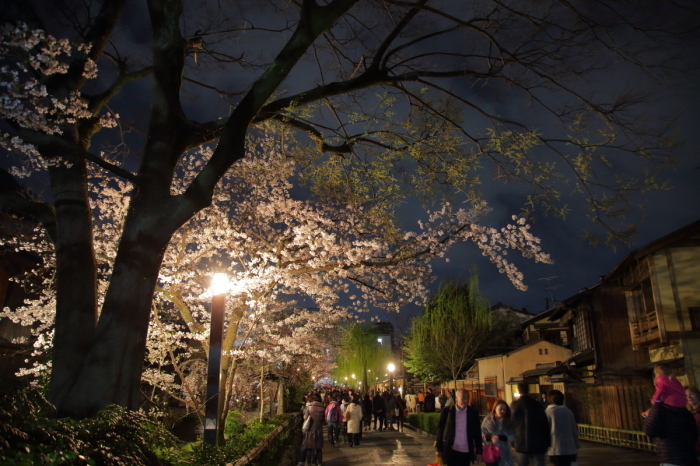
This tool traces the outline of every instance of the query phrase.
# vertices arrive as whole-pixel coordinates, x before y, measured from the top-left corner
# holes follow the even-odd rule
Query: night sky
[[[538,216],[533,224],[532,233],[541,238],[544,251],[550,253],[555,263],[551,265],[539,264],[518,258],[515,262],[524,273],[528,291],[519,291],[482,256],[474,245],[457,245],[449,256],[450,261],[436,260],[433,264],[438,280],[448,278],[458,279],[467,277],[473,265],[478,267],[482,290],[492,303],[500,302],[535,314],[545,310],[546,300],[562,300],[597,282],[600,276],[606,275],[627,253],[700,218],[700,85],[695,75],[687,74],[666,82],[663,88],[654,89],[655,101],[647,110],[648,116],[662,118],[668,113],[678,117],[680,137],[686,143],[678,150],[678,164],[663,175],[672,182],[672,190],[649,195],[647,208],[635,210],[629,221],[639,223],[639,231],[630,245],[613,249],[604,245],[591,246],[582,239],[583,231],[591,225],[579,199],[575,197],[565,199],[572,210],[565,220],[551,216]],[[525,188],[516,184],[505,184],[494,176],[487,166],[482,173],[482,187],[493,211],[485,220],[486,224],[499,228],[510,222],[511,215],[519,213]],[[122,47],[126,50],[139,50],[133,58],[135,62],[147,62],[150,36],[144,2],[130,2],[123,25]],[[130,117],[135,126],[143,125],[149,113],[151,89],[148,80],[131,84],[112,104],[115,110]],[[190,118],[202,121],[220,116],[227,106],[210,93],[211,100],[204,99],[185,82],[183,97],[183,107]],[[212,72],[211,68],[195,66],[190,62],[186,75],[235,92],[246,89],[248,82],[232,80],[229,74]],[[520,111],[524,103],[506,99],[487,93],[474,94],[484,106],[505,117]],[[615,90],[637,80],[634,72],[621,68],[600,76],[594,86]],[[286,88],[293,92],[296,83],[309,88],[309,62],[302,62],[290,75]],[[409,201],[400,208],[399,215],[406,229],[415,228],[415,212],[423,211],[417,202]],[[192,34],[198,27],[195,16],[188,13],[184,17],[185,34]],[[134,144],[134,155],[138,155],[143,139],[136,132],[127,136],[127,141]],[[279,44],[262,41],[250,46],[252,56],[259,52],[254,49],[264,43],[267,51],[278,50]],[[549,122],[545,118],[528,122],[534,127],[546,128]],[[697,44],[686,45],[687,54],[697,54]],[[134,160],[126,156],[126,168],[135,169]],[[625,169],[634,172],[638,166],[632,163]],[[417,309],[408,309],[408,314],[414,313]],[[196,8],[192,3],[185,8]]]
[[[538,217],[532,225],[532,232],[542,239],[543,250],[551,254],[554,264],[538,264],[521,258],[516,262],[525,275],[525,284],[530,288],[524,292],[514,288],[505,275],[501,275],[472,245],[457,246],[451,255],[449,263],[434,262],[434,270],[440,278],[466,278],[473,263],[479,271],[481,289],[493,304],[499,302],[536,314],[545,310],[547,299],[561,301],[598,282],[600,277],[606,275],[629,253],[700,218],[700,87],[700,83],[688,78],[684,85],[669,93],[671,97],[659,111],[670,110],[681,116],[679,129],[684,145],[679,149],[677,165],[661,175],[670,181],[672,188],[667,191],[658,191],[648,196],[646,207],[635,210],[629,221],[639,223],[639,230],[629,245],[624,245],[613,248],[603,244],[591,245],[582,238],[583,230],[592,226],[583,209],[574,210],[563,220],[549,216]],[[489,218],[496,228],[507,222],[511,213],[517,213],[518,206],[509,195],[509,189],[518,189],[501,185],[490,203],[493,211]]]

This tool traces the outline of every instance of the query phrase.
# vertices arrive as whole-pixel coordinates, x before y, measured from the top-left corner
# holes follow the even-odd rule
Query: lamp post
[[[218,423],[220,380],[221,347],[225,309],[226,292],[228,288],[228,277],[222,273],[215,273],[210,288],[213,294],[212,303],[209,349],[207,384],[207,391],[205,411],[204,441],[212,445],[217,445],[219,427]]]
[[[393,363],[389,363],[387,367],[389,372],[389,390],[393,392],[393,373],[395,370],[395,366]]]

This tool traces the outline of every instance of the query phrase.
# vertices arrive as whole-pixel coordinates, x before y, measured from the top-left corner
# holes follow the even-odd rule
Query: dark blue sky
[[[519,291],[470,244],[456,246],[449,256],[451,262],[435,261],[433,265],[438,279],[466,277],[474,264],[478,267],[482,290],[492,303],[501,302],[536,313],[545,310],[545,298],[563,299],[596,282],[600,276],[608,273],[628,252],[700,218],[700,101],[700,86],[695,77],[681,78],[654,92],[655,102],[647,111],[650,118],[663,119],[668,112],[679,117],[680,138],[687,141],[679,152],[678,166],[665,174],[674,186],[671,190],[651,195],[647,208],[635,212],[630,220],[639,222],[639,231],[632,244],[614,250],[603,245],[591,246],[582,239],[583,231],[591,225],[582,207],[575,198],[567,201],[572,209],[566,220],[539,216],[533,224],[533,233],[542,239],[542,247],[555,261],[554,265],[536,264],[529,260],[516,260],[517,264],[524,273],[528,291]],[[519,212],[524,188],[516,184],[505,184],[484,172],[482,186],[493,212],[483,222],[497,228],[510,221],[510,216]],[[144,3],[131,2],[124,21],[125,28],[124,49],[139,51],[129,59],[137,63],[148,62],[150,35]],[[112,104],[118,112],[121,106],[129,107],[129,118],[139,118],[143,121],[129,121],[135,125],[144,124],[150,109],[150,79],[145,79],[130,85]],[[220,116],[228,110],[219,99],[203,99],[185,83],[182,103],[190,117],[202,121]],[[483,93],[476,92],[471,96],[488,110],[506,117],[516,115],[526,107],[527,102],[509,99],[510,93],[499,94],[496,88],[483,88]],[[232,81],[230,74],[214,72],[207,66],[190,66],[187,75],[234,92],[247,89],[247,82]],[[608,90],[618,90],[637,81],[633,73],[621,67],[597,76],[596,86],[602,82]],[[302,62],[294,71],[285,86],[293,89],[296,84],[308,89],[308,62]],[[409,220],[405,213],[419,210],[414,202],[410,202],[402,207],[402,218],[406,219],[405,228],[415,228],[415,216]],[[135,156],[140,156],[142,136],[134,132],[127,136]],[[201,26],[195,23],[196,16],[189,11],[184,17],[186,33],[192,33]],[[277,50],[280,44],[261,40],[255,35],[252,44],[263,43],[271,50]],[[548,120],[542,120],[528,122],[546,132]],[[687,46],[687,53],[696,53],[697,47]],[[624,169],[634,172],[637,167],[634,163]],[[187,4],[186,8],[199,8],[199,4]],[[207,41],[214,41],[219,36],[207,37]],[[266,19],[274,16],[260,14]]]

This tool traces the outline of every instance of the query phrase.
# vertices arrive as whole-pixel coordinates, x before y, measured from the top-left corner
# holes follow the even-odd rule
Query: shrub
[[[434,435],[436,431],[439,421],[440,413],[419,413],[415,414],[409,414],[407,417],[407,423],[417,428]]]
[[[213,446],[200,442],[183,444],[159,421],[144,414],[113,406],[98,413],[95,417],[83,420],[55,419],[55,410],[39,391],[18,379],[0,380],[0,466],[67,465],[143,466],[158,465],[220,465],[234,462],[259,444],[274,430],[294,415],[284,415],[261,421],[255,420],[243,425],[236,411],[229,416],[225,428],[225,435],[230,439],[224,446]],[[292,431],[292,427],[281,434],[273,446],[279,448]],[[273,455],[274,448],[264,454]]]
[[[262,442],[270,433],[289,419],[290,415],[282,415],[260,421],[256,419],[245,424],[240,423],[237,415],[229,415],[226,422],[225,433],[228,439],[225,445],[219,446],[213,446],[203,443],[192,444],[192,464],[204,466],[233,463]],[[290,432],[285,432],[274,443],[278,446]]]
[[[77,465],[149,465],[161,463],[155,452],[159,452],[164,459],[177,451],[178,440],[161,423],[143,414],[114,406],[100,412],[95,417],[82,420],[56,419],[53,407],[38,390],[18,379],[7,379],[0,384],[0,465],[32,465],[36,464]]]

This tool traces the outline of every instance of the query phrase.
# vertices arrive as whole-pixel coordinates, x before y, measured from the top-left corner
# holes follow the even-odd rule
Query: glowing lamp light
[[[388,364],[388,370],[389,372],[393,372],[395,369],[395,365],[393,363],[389,363],[391,364]]]
[[[211,314],[207,379],[207,393],[205,409],[205,424],[203,440],[207,443],[213,445],[217,444],[220,430],[218,419],[221,355],[221,348],[225,311],[226,295],[230,288],[229,278],[223,273],[214,273],[210,287],[212,294]]]
[[[213,277],[211,282],[210,289],[213,295],[217,295],[226,293],[230,288],[229,280],[225,273],[215,273]]]

